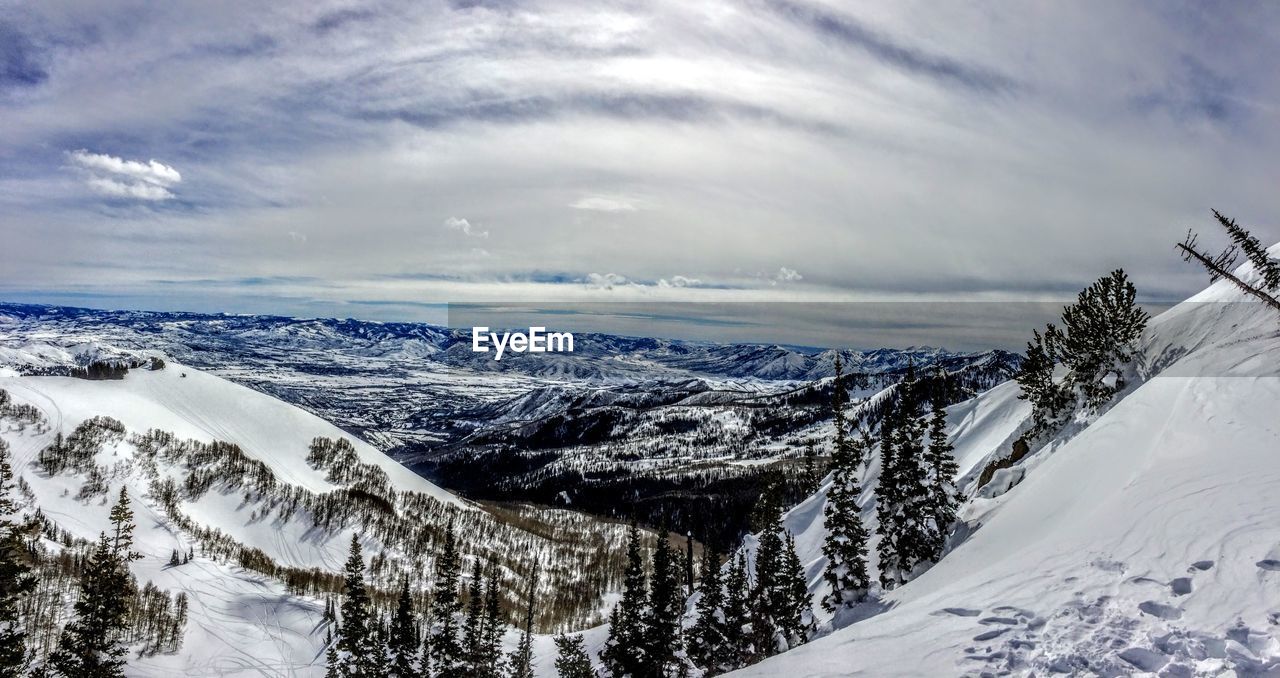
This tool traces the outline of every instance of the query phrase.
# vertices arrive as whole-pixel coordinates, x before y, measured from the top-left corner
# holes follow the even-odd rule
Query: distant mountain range
[[[700,504],[724,516],[725,538],[742,529],[763,477],[775,463],[791,464],[811,441],[825,450],[836,351],[771,345],[723,344],[575,333],[575,353],[508,354],[501,362],[471,350],[470,331],[425,324],[242,315],[94,310],[0,303],[0,368],[27,374],[66,374],[94,363],[143,367],[153,356],[196,367],[299,406],[360,437],[442,485],[475,497],[568,504],[594,512],[616,513],[618,493],[627,492],[654,523],[682,524],[690,515],[672,515],[680,506]],[[944,370],[953,386],[942,394],[950,404],[1008,380],[1022,358],[1003,350],[963,353],[927,347],[838,352],[850,376],[854,407],[890,396],[910,366],[931,377]],[[878,409],[861,408],[864,424],[875,426]]]
[[[190,364],[213,368],[224,366],[223,356],[236,356],[238,362],[262,360],[283,361],[287,352],[313,356],[318,351],[345,359],[315,360],[310,369],[316,373],[339,373],[362,369],[351,361],[363,358],[380,363],[429,364],[486,372],[508,372],[562,380],[651,380],[659,376],[693,376],[780,381],[809,381],[832,376],[835,350],[772,345],[711,343],[578,332],[574,354],[507,354],[501,362],[472,351],[470,331],[420,323],[388,323],[345,319],[301,319],[276,316],[97,310],[54,306],[0,303],[0,326],[14,333],[0,340],[0,345],[11,345],[31,336],[20,330],[35,324],[47,329],[58,328],[60,337],[75,336],[87,343],[108,342],[117,348],[164,352]],[[1016,364],[1019,356],[1008,351],[956,352],[930,347],[839,351],[848,371],[875,373],[900,371],[910,364],[956,369],[975,364]]]

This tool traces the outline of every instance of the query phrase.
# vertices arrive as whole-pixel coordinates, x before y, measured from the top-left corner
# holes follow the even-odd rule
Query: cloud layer
[[[1280,79],[1280,6],[1089,2],[992,9],[981,4],[804,0],[720,0],[322,3],[219,4],[175,0],[162,11],[87,2],[17,4],[0,23],[0,238],[0,299],[48,294],[90,305],[105,295],[137,303],[306,314],[317,305],[412,317],[414,305],[471,299],[621,297],[705,300],[814,300],[929,296],[1024,299],[1067,296],[1115,266],[1126,266],[1146,296],[1169,298],[1192,292],[1204,282],[1166,247],[1216,207],[1280,241]]]

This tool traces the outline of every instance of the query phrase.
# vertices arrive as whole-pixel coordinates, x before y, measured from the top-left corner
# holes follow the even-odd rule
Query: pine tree
[[[760,534],[756,550],[755,567],[755,584],[751,591],[751,612],[752,646],[757,660],[773,655],[785,648],[780,646],[780,628],[779,617],[784,606],[785,595],[781,590],[780,574],[782,570],[783,546],[780,521],[776,520]]]
[[[958,468],[952,453],[953,448],[945,432],[946,418],[940,399],[934,398],[929,428],[929,443],[927,455],[928,475],[928,493],[930,500],[932,529],[928,560],[935,562],[941,558],[950,527],[957,517],[958,503],[954,483]]]
[[[1265,246],[1247,230],[1237,224],[1235,220],[1228,218],[1221,214],[1217,210],[1213,210],[1214,217],[1227,232],[1233,242],[1246,256],[1262,279],[1260,286],[1263,290],[1270,292],[1280,289],[1280,262],[1270,257]]]
[[[774,655],[806,641],[812,615],[809,605],[808,589],[803,569],[794,548],[794,540],[784,530],[779,516],[768,529],[760,534],[756,552],[756,582],[751,591],[751,610],[752,646],[757,660]]]
[[[343,678],[340,668],[341,664],[336,646],[333,640],[331,632],[327,632],[325,644],[326,646],[326,667],[325,678]]]
[[[108,515],[112,524],[110,536],[103,532],[82,574],[80,596],[74,606],[75,618],[63,629],[58,648],[49,659],[53,674],[69,678],[112,678],[124,675],[126,647],[123,640],[128,622],[129,607],[137,586],[128,569],[128,563],[141,557],[131,550],[132,543],[133,517],[126,490],[122,488],[118,500]]]
[[[692,596],[695,586],[693,536],[691,532],[686,533],[685,546],[684,581],[686,588],[686,596]]]
[[[823,474],[818,464],[816,447],[811,440],[806,445],[803,457],[803,465],[802,469],[803,481],[803,491],[805,495],[811,495],[815,493],[819,490]]]
[[[124,563],[140,559],[141,555],[132,551],[133,533],[135,526],[133,522],[133,513],[130,507],[130,501],[126,487],[122,485],[117,501],[109,512],[109,519],[112,525],[111,540],[112,551]]]
[[[696,606],[696,621],[688,636],[688,654],[696,665],[713,674],[729,669],[728,645],[723,614],[724,597],[718,557],[710,548],[704,548],[700,567],[701,577],[697,589],[699,596]]]
[[[377,636],[376,621],[372,618],[370,600],[364,581],[364,568],[363,553],[358,536],[353,534],[349,550],[349,557],[345,565],[344,598],[341,607],[341,620],[335,645],[335,663],[331,668],[342,678],[381,678],[381,665],[384,660],[384,649]]]
[[[395,678],[413,678],[419,675],[415,665],[419,643],[419,639],[409,582],[406,578],[402,585],[395,612],[392,621],[388,641],[389,667],[390,675]]]
[[[749,594],[750,584],[747,572],[745,553],[740,552],[732,562],[725,578],[724,622],[726,645],[725,658],[726,668],[733,669],[742,667],[753,653],[750,636],[748,630],[751,620]]]
[[[478,558],[473,564],[472,572],[467,590],[468,596],[467,610],[463,628],[463,649],[468,669],[468,675],[475,676],[480,673],[482,664],[481,649],[484,634],[482,572]]]
[[[860,440],[853,440],[847,435],[844,413],[844,389],[840,384],[842,365],[837,354],[835,365],[837,386],[833,400],[834,418],[834,447],[832,455],[832,480],[824,510],[824,521],[827,532],[822,550],[827,559],[823,576],[831,590],[822,599],[823,607],[830,612],[856,603],[864,598],[870,585],[867,563],[867,546],[868,534],[861,520],[859,470],[865,451]]]
[[[14,678],[25,675],[28,662],[26,651],[26,634],[20,623],[18,612],[20,601],[35,588],[36,581],[28,564],[20,527],[9,518],[16,512],[16,506],[11,498],[13,474],[9,461],[9,447],[5,441],[0,440],[0,678]]]
[[[666,541],[662,539],[653,553],[652,564],[652,577],[648,604],[643,625],[643,644],[646,668],[643,675],[665,676],[675,664],[675,653],[679,643],[680,621],[683,611],[683,603],[677,557]]]
[[[480,647],[480,656],[481,668],[478,678],[495,678],[504,674],[505,663],[501,650],[501,642],[506,627],[501,608],[501,583],[497,566],[490,565],[485,591],[484,613]]]
[[[1125,384],[1122,366],[1132,361],[1133,344],[1145,328],[1149,315],[1136,305],[1136,290],[1122,269],[1117,269],[1080,292],[1076,303],[1063,309],[1061,329],[1053,329],[1054,356],[1070,368],[1070,378],[1085,408],[1095,410],[1113,397]]]
[[[1044,335],[1037,331],[1033,331],[1033,340],[1027,344],[1026,355],[1014,377],[1020,388],[1019,398],[1028,401],[1032,407],[1033,428],[1030,433],[1033,437],[1054,427],[1059,417],[1070,404],[1070,392],[1054,380],[1055,361],[1052,342],[1057,333],[1056,326],[1049,324]]]
[[[452,520],[447,527],[441,554],[436,563],[435,587],[431,618],[432,625],[429,644],[429,664],[435,678],[464,678],[463,652],[459,641],[456,615],[462,610],[458,595],[458,585],[461,565]]]
[[[876,532],[880,538],[877,547],[877,556],[880,572],[880,584],[888,588],[893,578],[889,571],[897,560],[896,542],[898,538],[898,520],[896,516],[899,503],[899,484],[897,478],[897,448],[899,415],[897,404],[891,401],[887,404],[881,419],[879,435],[881,466],[875,490],[877,522]]]
[[[789,649],[807,641],[809,633],[813,630],[814,623],[807,578],[803,565],[798,556],[794,536],[788,533],[783,554],[780,586],[784,602],[781,610],[779,626],[787,641]]]
[[[877,510],[880,521],[878,528],[881,539],[878,549],[881,585],[888,590],[909,580],[919,563],[926,559],[929,553],[929,501],[924,454],[924,427],[919,415],[918,385],[915,378],[914,366],[909,364],[906,378],[899,386],[899,401],[892,411],[891,430],[883,435],[882,462],[881,478],[877,490]]]
[[[555,665],[559,678],[595,678],[596,674],[583,645],[583,639],[581,635],[570,636],[562,633],[554,638],[558,650]]]
[[[641,534],[637,524],[633,522],[628,534],[627,563],[624,573],[622,598],[611,613],[609,636],[600,655],[602,662],[611,675],[616,677],[641,675],[646,665],[644,651],[644,625],[647,585],[641,549]]]
[[[534,655],[532,649],[532,640],[536,592],[539,578],[539,571],[536,563],[529,582],[526,612],[520,640],[511,657],[509,674],[511,678],[533,678],[533,671]]]

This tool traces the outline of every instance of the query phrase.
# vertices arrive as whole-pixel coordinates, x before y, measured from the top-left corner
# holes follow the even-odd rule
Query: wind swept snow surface
[[[962,514],[973,532],[930,570],[879,600],[879,605],[835,622],[836,632],[739,672],[743,676],[1042,675],[1280,675],[1280,316],[1260,303],[1249,303],[1230,285],[1221,283],[1153,320],[1142,341],[1137,380],[1107,412],[1027,456],[1025,478],[1005,494],[972,500]],[[1027,413],[1011,383],[947,410],[969,495],[976,472],[992,453],[1006,453]],[[795,508],[786,518],[807,563],[816,599],[822,592],[822,494]],[[864,506],[869,524],[874,506]]]

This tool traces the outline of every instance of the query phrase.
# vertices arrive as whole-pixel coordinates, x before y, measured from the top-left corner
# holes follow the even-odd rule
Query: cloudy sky
[[[1063,298],[1117,265],[1129,270],[1148,299],[1175,299],[1203,287],[1204,279],[1171,250],[1188,226],[1207,227],[1212,206],[1238,217],[1267,241],[1280,240],[1280,10],[1275,3],[966,3],[791,0],[348,2],[0,2],[0,298],[93,306],[429,320],[449,301],[751,301],[952,298],[986,300]]]

